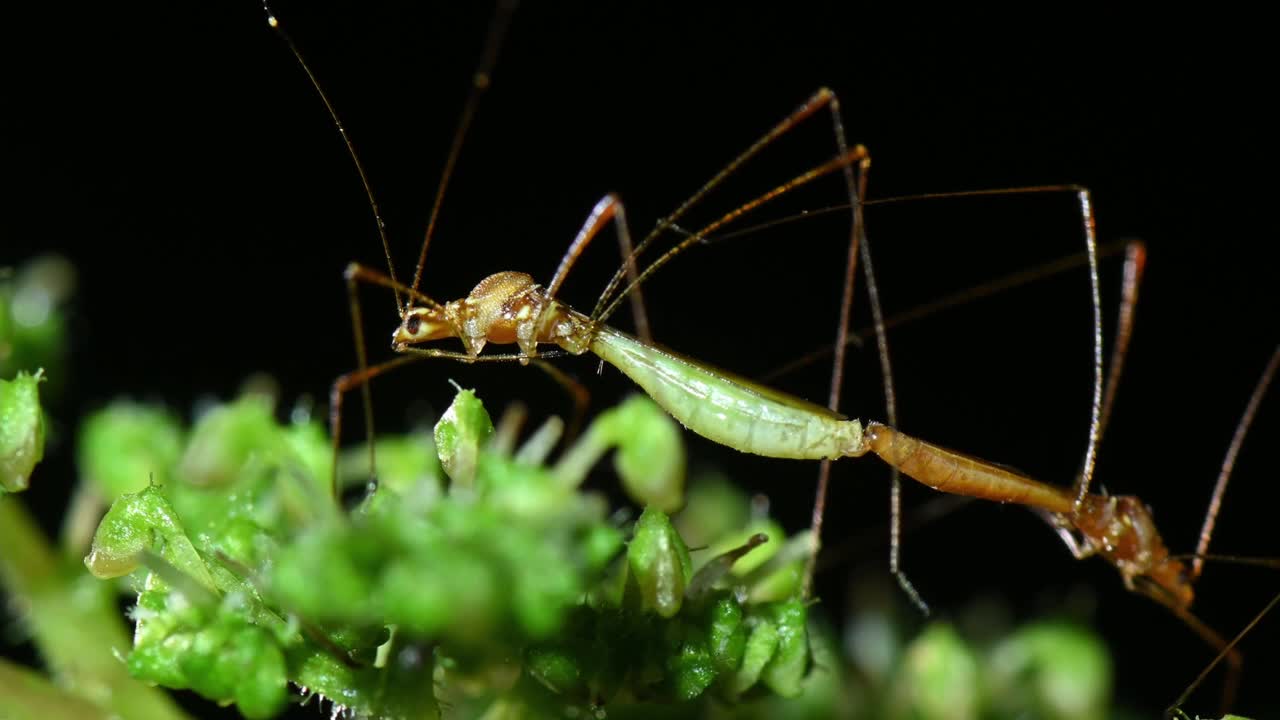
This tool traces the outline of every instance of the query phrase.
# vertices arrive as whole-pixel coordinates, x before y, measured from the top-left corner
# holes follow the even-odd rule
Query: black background
[[[1175,551],[1190,551],[1222,455],[1248,395],[1277,339],[1273,160],[1263,48],[1244,17],[1120,17],[1070,5],[1057,16],[900,13],[784,7],[610,8],[530,3],[518,12],[446,200],[423,286],[442,300],[464,295],[486,273],[515,268],[546,280],[593,203],[608,190],[622,194],[638,235],[822,84],[839,93],[850,138],[872,150],[872,197],[1073,181],[1093,188],[1102,240],[1143,238],[1151,251],[1132,353],[1096,476],[1109,491],[1143,496]],[[355,364],[340,272],[348,260],[382,264],[366,200],[336,132],[298,66],[252,2],[203,7],[154,4],[44,8],[6,23],[1,263],[51,248],[71,257],[81,272],[69,417],[126,393],[187,410],[200,395],[228,396],[254,370],[276,376],[285,398],[323,397],[332,378]],[[905,430],[1067,484],[1085,446],[1091,359],[1087,278],[1079,271],[895,329],[890,339]],[[281,4],[275,8],[328,91],[359,149],[384,212],[400,274],[409,274],[444,158],[492,10],[487,6],[419,9]],[[1128,593],[1102,560],[1075,563],[1038,519],[1021,509],[974,504],[905,536],[904,567],[942,616],[993,596],[1018,618],[1052,612],[1082,597],[1116,657],[1118,694],[1130,705],[1154,712],[1178,694],[1211,653],[1160,607]],[[829,340],[834,328],[847,229],[842,219],[804,222],[688,254],[646,286],[657,338],[686,353],[754,377]],[[890,314],[1082,248],[1075,199],[1065,195],[920,202],[867,211],[882,293]],[[520,398],[541,414],[567,411],[566,400],[540,373],[512,366],[421,365],[375,385],[375,401],[384,427],[402,427],[448,403],[450,378],[477,387],[493,408]],[[883,578],[887,482],[875,460],[839,465],[829,516],[829,544],[846,548],[822,578],[823,595],[835,605],[852,578]],[[1265,403],[1225,503],[1216,551],[1274,556],[1275,400]],[[691,217],[695,226],[832,155],[830,124],[819,116],[738,174]],[[770,497],[795,529],[808,517],[815,468],[739,455],[689,437],[694,462],[718,465]],[[1280,586],[1269,571],[1212,565],[1199,587],[1204,618],[1231,634]],[[1274,617],[1249,640],[1241,711],[1259,717],[1278,707],[1267,681],[1279,664]],[[851,357],[842,409],[855,417],[882,418],[882,384],[873,353]],[[605,237],[571,276],[562,297],[588,309],[618,257]],[[617,373],[584,359],[565,362],[603,408],[628,391]],[[375,359],[396,321],[391,300],[375,288],[363,294]],[[758,214],[762,220],[840,200],[841,185],[832,179]],[[782,388],[823,401],[826,366],[777,380]],[[1104,309],[1111,328],[1121,263],[1104,264]],[[56,477],[34,496],[54,508],[66,489]],[[936,495],[910,485],[905,501],[916,512]],[[866,324],[865,297],[857,297],[856,325]],[[1214,688],[1193,708],[1214,710]]]

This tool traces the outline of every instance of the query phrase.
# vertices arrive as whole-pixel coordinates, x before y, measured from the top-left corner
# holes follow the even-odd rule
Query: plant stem
[[[0,659],[0,707],[6,720],[107,720],[112,717],[111,713],[65,691],[36,672],[22,666]]]
[[[111,585],[92,578],[82,567],[70,565],[54,552],[28,512],[13,497],[0,497],[0,585],[7,591],[56,683],[71,697],[80,698],[119,717],[164,720],[184,720],[188,718],[165,692],[148,686],[130,677],[121,658],[131,647],[129,636],[116,608]],[[24,694],[7,692],[11,683],[23,682],[8,669],[0,678],[7,711],[35,716],[48,694],[34,690]],[[18,702],[18,707],[7,707],[10,702]]]

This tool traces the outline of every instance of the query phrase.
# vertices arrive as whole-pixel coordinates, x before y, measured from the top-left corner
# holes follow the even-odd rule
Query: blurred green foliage
[[[875,679],[853,670],[829,638],[818,638],[798,586],[808,537],[786,539],[776,522],[752,512],[749,499],[723,482],[696,483],[686,498],[681,458],[659,457],[647,466],[631,454],[632,496],[678,498],[685,509],[673,518],[651,504],[628,525],[611,520],[605,498],[579,486],[601,454],[633,437],[648,448],[674,424],[664,413],[629,400],[627,411],[605,414],[606,432],[590,428],[553,469],[512,459],[521,452],[495,450],[493,423],[471,391],[461,391],[430,437],[420,434],[383,440],[378,490],[347,511],[328,497],[328,444],[317,425],[275,423],[268,402],[254,395],[211,409],[188,432],[165,414],[125,405],[110,407],[84,425],[81,461],[114,502],[99,526],[85,564],[98,577],[131,576],[138,595],[135,642],[127,664],[132,675],[171,688],[189,688],[221,703],[235,703],[247,717],[268,717],[284,707],[290,681],[364,717],[423,717],[440,713],[441,702],[481,716],[536,717],[603,708],[622,715],[658,704],[695,715],[736,713],[805,716],[958,718],[1020,715],[1033,707],[1041,717],[1103,718],[1110,691],[1106,654],[1092,635],[1073,628],[1035,627],[1017,631],[996,648],[975,650],[946,624],[933,624],[911,642],[898,635],[890,643],[891,669]],[[355,474],[342,484],[362,486],[362,451],[340,464]],[[151,479],[139,489],[118,481],[144,468]],[[691,552],[686,535],[707,548]]]
[[[0,266],[0,379],[12,379],[20,369],[30,372],[42,368],[51,379],[55,395],[60,391],[65,377],[68,326],[65,307],[72,293],[75,282],[74,271],[66,260],[56,256],[46,256],[35,259],[16,268]]]

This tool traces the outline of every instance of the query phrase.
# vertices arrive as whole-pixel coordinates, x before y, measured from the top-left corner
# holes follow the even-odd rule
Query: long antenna
[[[817,179],[860,161],[866,156],[866,149],[861,146],[856,146],[847,153],[814,167],[784,183],[773,188],[722,216],[717,220],[690,235],[656,259],[628,285],[613,296],[612,301],[601,311],[593,314],[593,322],[604,323],[618,308],[624,299],[659,269],[683,251],[721,228],[776,198]],[[633,257],[641,253],[641,247],[637,246]],[[626,272],[624,267],[619,273]]]
[[[481,58],[473,75],[471,89],[458,123],[433,202],[410,289],[416,291],[419,287],[427,251],[435,229],[444,197],[458,160],[465,140],[479,105],[480,99],[491,83],[491,77],[498,55],[518,2],[514,0],[500,0],[488,30]]]
[[[738,155],[718,172],[675,210],[660,220],[657,224],[635,247],[630,262],[625,260],[607,284],[591,314],[593,321],[602,322],[613,313],[621,298],[633,291],[655,269],[681,251],[668,251],[643,272],[637,280],[631,280],[628,269],[650,246],[657,238],[670,229],[692,208],[742,166],[783,135],[827,105],[834,96],[828,88],[821,88],[799,107]],[[676,248],[687,247],[721,226],[723,222],[704,229],[696,240],[687,239]],[[625,275],[629,283],[615,300],[614,294],[620,287]]]
[[[341,120],[312,70],[289,35],[284,29],[270,7],[269,0],[263,0],[262,4],[270,27],[275,30],[292,53],[319,96],[342,138],[349,156],[354,164],[373,213],[377,231],[383,247],[389,276],[394,284],[396,278],[389,243],[380,209],[365,169]],[[403,314],[404,305],[398,290],[393,287],[398,314]]]

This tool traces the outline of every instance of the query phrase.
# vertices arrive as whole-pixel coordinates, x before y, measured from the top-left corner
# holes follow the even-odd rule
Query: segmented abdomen
[[[870,450],[908,476],[939,491],[1002,502],[1011,502],[1035,507],[1061,514],[1071,514],[1074,500],[1066,490],[1037,481],[1012,471],[920,440],[878,423],[869,423],[865,436]]]
[[[601,327],[591,342],[591,350],[624,373],[688,429],[713,441],[751,454],[790,459],[824,459],[861,454],[863,447],[861,424],[803,400],[753,383],[663,349],[647,344],[612,328]]]

